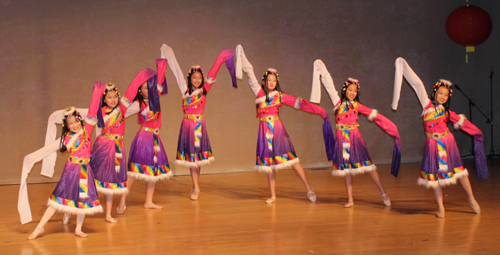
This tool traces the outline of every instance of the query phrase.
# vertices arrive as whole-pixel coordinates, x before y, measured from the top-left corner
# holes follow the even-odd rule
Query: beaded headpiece
[[[449,95],[451,98],[453,90],[451,89],[452,83],[450,81],[442,79],[440,79],[433,87],[433,93],[437,93],[435,92],[442,86],[448,89],[449,91]]]
[[[76,121],[80,122],[83,118],[82,117],[78,111],[76,111],[76,108],[72,106],[72,107],[67,108],[63,113],[62,126],[64,127],[67,118],[68,118],[75,115]]]
[[[269,74],[272,74],[276,76],[276,80],[279,81],[279,74],[278,74],[276,69],[272,68],[268,68],[266,72],[263,73],[262,80],[265,80]]]
[[[118,90],[113,83],[110,82],[105,85],[106,89],[103,93],[103,97],[104,96],[109,92],[111,91],[115,91],[119,98],[120,96],[120,92],[119,94]]]
[[[200,72],[202,74],[203,78],[204,81],[205,79],[205,75],[204,77],[203,69],[198,65],[195,65],[191,66],[191,67],[188,72],[187,77],[189,77],[196,72]]]
[[[353,78],[348,78],[348,80],[343,83],[343,91],[345,91],[348,87],[349,85],[353,84],[357,86],[357,92],[361,91],[360,90],[360,86],[358,80]]]

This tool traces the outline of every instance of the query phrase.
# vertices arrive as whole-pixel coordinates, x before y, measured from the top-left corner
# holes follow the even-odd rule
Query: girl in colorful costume
[[[127,172],[125,151],[123,140],[123,136],[125,129],[125,114],[128,108],[122,103],[120,103],[120,95],[117,89],[113,83],[108,83],[101,99],[101,107],[98,113],[98,125],[102,130],[101,134],[98,136],[93,147],[90,160],[95,179],[96,186],[99,193],[102,193],[106,195],[105,221],[112,223],[119,222],[111,216],[111,211],[113,200],[113,195],[118,194],[124,194],[128,193],[127,184]]]
[[[55,141],[51,144],[25,157],[23,164],[23,174],[25,167],[29,169],[37,162],[53,152],[60,149],[62,153],[68,149],[70,155],[62,173],[60,180],[48,201],[48,207],[36,228],[28,238],[30,240],[34,239],[44,232],[44,226],[57,211],[65,212],[65,217],[63,221],[66,225],[71,214],[77,214],[77,222],[75,231],[75,235],[79,237],[87,237],[88,235],[82,231],[82,227],[85,215],[90,215],[102,212],[102,208],[98,199],[97,192],[91,167],[89,163],[90,159],[92,145],[91,136],[96,120],[96,116],[99,106],[99,101],[105,89],[104,84],[96,82],[94,86],[93,97],[84,126],[81,116],[74,107],[68,108],[64,113],[62,136],[59,141]]]
[[[148,68],[141,71],[135,78],[129,86],[124,97],[120,101],[127,107],[131,105],[133,101],[139,101],[140,109],[138,116],[138,121],[141,126],[131,145],[128,164],[128,174],[127,186],[130,191],[135,179],[147,181],[146,199],[144,207],[148,209],[160,209],[164,207],[153,203],[153,198],[156,182],[173,176],[170,170],[168,160],[161,141],[159,135],[161,124],[161,112],[159,96],[168,92],[165,77],[165,73],[167,66],[167,59],[157,59],[156,63],[158,73]],[[127,193],[123,193],[117,213],[122,215],[126,209],[126,201]]]
[[[325,145],[329,159],[331,159],[330,148],[329,142],[333,136],[328,116],[325,110],[319,106],[310,103],[303,99],[288,95],[282,92],[279,85],[279,76],[276,70],[270,68],[264,73],[261,83],[258,82],[253,71],[253,67],[247,59],[242,48],[239,44],[236,49],[236,77],[242,79],[242,70],[249,76],[249,84],[256,97],[257,116],[260,120],[255,170],[267,173],[269,186],[271,194],[271,198],[267,199],[265,203],[272,203],[276,201],[276,194],[275,190],[276,180],[276,171],[291,166],[306,187],[307,195],[310,201],[315,202],[316,196],[313,189],[309,184],[307,178],[296,154],[292,143],[278,115],[280,106],[284,104],[312,113],[320,115],[324,120],[323,129],[325,141]]]
[[[445,212],[443,201],[442,187],[455,183],[459,179],[468,196],[469,202],[474,211],[478,214],[481,212],[480,207],[474,197],[468,176],[468,171],[464,168],[460,153],[453,135],[449,130],[447,126],[449,119],[454,125],[455,129],[459,128],[474,137],[474,143],[475,163],[479,180],[486,180],[489,176],[484,152],[483,139],[483,134],[478,128],[466,119],[462,114],[458,115],[449,109],[450,99],[452,91],[451,87],[452,83],[446,80],[441,80],[434,85],[431,99],[428,98],[424,84],[403,58],[398,58],[395,63],[395,73],[394,90],[392,108],[396,111],[398,104],[403,79],[403,75],[415,91],[423,108],[423,120],[427,138],[426,137],[425,148],[418,184],[429,188],[433,187],[438,206],[438,212],[436,216],[440,218],[444,218]]]
[[[177,80],[179,88],[183,98],[182,101],[184,116],[181,125],[179,135],[177,151],[176,164],[189,168],[193,183],[190,199],[197,200],[200,192],[199,183],[198,185],[201,166],[209,164],[214,160],[204,118],[204,111],[207,93],[210,91],[220,66],[225,62],[230,72],[234,87],[236,87],[236,78],[234,72],[234,62],[233,58],[234,54],[231,49],[223,50],[212,67],[206,79],[200,66],[193,66],[189,69],[187,77],[187,85],[184,79],[172,49],[164,43],[161,48],[162,58],[166,58],[170,64],[173,73]]]
[[[392,174],[397,177],[400,165],[401,153],[400,137],[396,125],[378,112],[377,110],[368,108],[359,102],[359,93],[360,87],[357,79],[350,78],[344,82],[340,99],[335,88],[333,80],[324,63],[318,59],[314,63],[313,83],[311,97],[311,102],[319,103],[321,98],[321,86],[320,77],[335,107],[334,107],[336,126],[336,138],[334,150],[333,167],[332,176],[345,176],[345,183],[348,196],[348,203],[343,206],[347,208],[354,206],[353,200],[352,187],[353,183],[352,176],[358,174],[368,172],[380,191],[382,200],[386,206],[390,206],[391,202],[382,184],[379,176],[369,154],[363,138],[359,130],[357,121],[359,113],[366,115],[370,121],[374,121],[381,128],[394,138],[395,143],[391,171]]]

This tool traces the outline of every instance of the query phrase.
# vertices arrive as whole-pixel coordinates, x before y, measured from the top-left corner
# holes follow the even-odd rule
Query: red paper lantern
[[[447,19],[446,24],[446,30],[449,37],[458,44],[466,46],[474,46],[482,43],[490,36],[492,29],[492,21],[488,13],[484,10],[476,6],[470,5],[466,5],[458,8],[451,13]]]

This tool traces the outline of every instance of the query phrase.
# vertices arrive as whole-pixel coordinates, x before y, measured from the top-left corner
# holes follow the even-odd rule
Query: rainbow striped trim
[[[442,170],[447,170],[448,164],[448,160],[445,142],[441,139],[437,139],[436,141],[438,150],[438,157],[439,169]]]
[[[265,100],[262,102],[258,102],[256,105],[258,110],[259,109],[266,108],[268,107],[277,106],[281,104],[281,100],[282,94],[281,92],[278,93],[273,95],[269,97],[269,102],[266,102]]]
[[[187,97],[183,99],[183,105],[188,105],[197,103],[201,99],[203,95],[203,91],[199,91],[201,92],[197,94],[192,96]]]
[[[71,200],[62,198],[54,195],[55,194],[51,194],[50,200],[51,200],[57,203],[58,204],[75,208],[82,209],[88,209],[100,206],[100,204],[99,200],[97,200],[90,202],[79,202],[75,200]]]
[[[95,180],[95,183],[97,187],[107,189],[122,189],[127,187],[127,183],[126,182],[116,183],[112,183]]]
[[[424,116],[424,122],[425,122],[437,119],[448,115],[448,112],[443,108],[445,107],[437,107],[437,105],[433,103],[434,107],[435,107],[435,111],[431,113],[427,114],[429,115]]]
[[[176,159],[178,160],[190,162],[196,162],[204,160],[207,160],[213,156],[211,148],[210,150],[199,153],[195,153],[187,154],[184,152],[177,151],[177,155]]]
[[[166,164],[160,165],[156,167],[152,166],[144,165],[142,165],[138,163],[129,163],[129,172],[130,172],[147,175],[150,176],[158,176],[170,172],[170,168],[168,163]]]
[[[342,141],[343,149],[342,147],[343,158],[347,160],[350,158],[350,130],[342,130],[341,133],[343,138]]]
[[[273,150],[273,146],[274,128],[274,121],[267,121],[266,124],[267,128],[266,129],[266,136],[268,147],[268,148],[271,152]]]
[[[358,102],[356,101],[351,104],[345,104],[344,107],[340,107],[336,110],[336,114],[335,115],[337,116],[345,113],[358,107]]]
[[[200,147],[200,142],[202,134],[202,121],[200,120],[194,122],[194,133],[195,143],[195,147]]]
[[[363,161],[358,163],[350,164],[333,164],[333,170],[338,170],[351,169],[355,169],[359,168],[373,165],[372,159],[367,161]]]
[[[296,151],[292,151],[278,156],[272,157],[263,157],[257,156],[256,159],[256,165],[259,166],[266,166],[277,165],[282,164],[295,159],[297,158]]]
[[[83,134],[82,134],[76,139],[75,140],[73,144],[69,149],[69,153],[72,154],[74,152],[78,151],[83,144],[84,144],[87,137],[87,133],[86,129],[83,128]],[[74,137],[73,136],[77,133],[74,133],[68,136]]]
[[[88,172],[87,165],[80,165],[80,172],[79,191],[79,197],[82,198],[87,198],[88,196]]]
[[[435,174],[427,173],[423,171],[420,172],[420,178],[421,178],[428,181],[434,181],[450,179],[454,177],[454,175],[462,172],[465,170],[463,166],[461,166],[453,169],[453,171],[446,173],[439,173]]]

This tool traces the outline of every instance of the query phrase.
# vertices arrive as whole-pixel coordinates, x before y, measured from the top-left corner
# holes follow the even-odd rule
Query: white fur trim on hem
[[[101,205],[92,208],[82,209],[77,208],[69,206],[59,204],[49,199],[48,200],[47,206],[54,208],[55,210],[67,213],[85,215],[92,215],[98,213],[102,213],[103,209]]]
[[[277,165],[265,166],[256,165],[253,169],[259,172],[270,173],[274,170],[276,171],[281,170],[292,166],[295,164],[299,163],[299,158],[296,158],[294,159]]]
[[[127,171],[127,176],[129,176],[137,180],[152,182],[156,182],[159,181],[173,177],[173,174],[170,170],[168,173],[156,176],[152,176],[138,173],[128,172]]]
[[[121,159],[123,157],[122,153],[115,153],[115,157]]]
[[[374,109],[373,109],[368,117],[367,117],[369,121],[373,121],[374,119],[378,114],[378,110]]]
[[[349,169],[339,170],[332,170],[332,175],[335,176],[343,177],[347,175],[355,175],[362,174],[367,172],[371,172],[376,170],[376,165],[372,164],[374,165],[360,167],[360,168]]]
[[[157,84],[157,88],[160,93],[163,92],[163,86],[161,84]]]
[[[463,177],[468,176],[468,172],[467,169],[463,169],[465,170],[461,172],[454,175],[453,178],[446,179],[442,180],[434,181],[430,181],[423,179],[419,177],[418,180],[418,185],[424,186],[427,188],[436,188],[439,186],[444,187],[452,184],[456,184],[457,180]]]
[[[458,129],[462,126],[464,125],[466,119],[465,115],[461,114],[459,114],[460,119],[459,120],[457,123],[454,123],[454,129]]]
[[[114,195],[118,195],[127,194],[129,193],[129,189],[127,188],[113,189],[109,189],[100,187],[96,187],[96,188],[99,193],[109,195],[107,194]]]
[[[203,160],[194,162],[190,162],[182,160],[176,160],[174,163],[174,164],[185,167],[189,168],[194,167],[198,167],[211,164],[215,159],[214,157],[210,157],[210,158]]]

